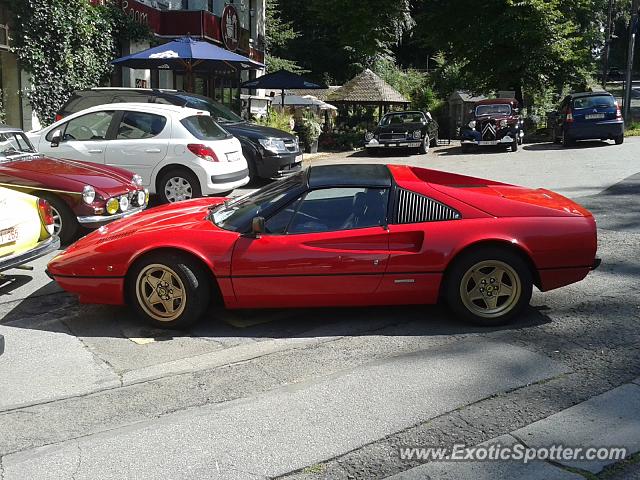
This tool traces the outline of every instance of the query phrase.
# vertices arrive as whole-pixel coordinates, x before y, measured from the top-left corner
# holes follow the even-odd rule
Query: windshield
[[[187,101],[186,106],[195,109],[208,111],[216,122],[221,123],[234,123],[243,122],[244,120],[230,109],[223,105],[212,101],[198,98],[191,96],[181,96],[180,97]]]
[[[16,156],[16,155],[33,154],[37,152],[24,133],[20,132],[4,132],[0,134],[0,159],[4,159]]]
[[[508,104],[490,104],[488,105],[481,105],[477,106],[475,114],[476,116],[491,115],[511,115],[511,106]]]
[[[387,115],[381,120],[380,125],[392,125],[396,124],[417,123],[421,123],[424,119],[424,115],[420,112],[402,112],[404,113],[399,113]]]
[[[239,231],[242,227],[250,222],[252,218],[262,215],[265,210],[274,205],[286,196],[288,192],[297,187],[302,186],[304,179],[304,172],[300,172],[285,179],[277,181],[263,188],[244,196],[240,197],[222,205],[212,212],[211,219],[218,227],[233,231]]]

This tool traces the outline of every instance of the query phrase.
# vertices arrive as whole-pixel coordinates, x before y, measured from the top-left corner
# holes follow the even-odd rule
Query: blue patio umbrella
[[[264,69],[264,64],[217,46],[205,41],[188,37],[183,37],[164,44],[117,59],[111,62],[112,64],[139,69],[163,69],[184,70],[190,79],[194,71],[199,69],[203,70],[217,68],[225,66],[237,70]]]

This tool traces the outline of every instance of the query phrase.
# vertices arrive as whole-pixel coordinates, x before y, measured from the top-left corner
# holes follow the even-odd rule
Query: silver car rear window
[[[202,140],[219,140],[231,137],[229,133],[221,127],[208,115],[198,115],[187,117],[181,120],[182,125],[196,138]]]

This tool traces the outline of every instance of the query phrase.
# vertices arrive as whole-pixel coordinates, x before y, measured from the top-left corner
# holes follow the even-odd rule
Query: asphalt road
[[[224,312],[212,310],[204,322],[184,334],[148,329],[125,308],[78,305],[74,298],[60,291],[42,273],[45,260],[34,263],[34,272],[11,271],[0,288],[0,333],[6,337],[6,353],[0,357],[0,479],[44,478],[385,478],[416,466],[398,458],[397,445],[446,445],[458,440],[472,445],[506,434],[637,378],[640,374],[640,221],[640,142],[633,139],[620,146],[595,141],[568,150],[549,144],[526,145],[517,152],[484,151],[463,156],[458,147],[438,148],[424,156],[407,154],[369,158],[360,153],[321,157],[313,163],[344,161],[406,163],[556,190],[581,202],[595,213],[599,228],[599,253],[604,263],[583,282],[544,294],[535,291],[530,309],[512,326],[484,330],[461,323],[441,307],[416,307]]]

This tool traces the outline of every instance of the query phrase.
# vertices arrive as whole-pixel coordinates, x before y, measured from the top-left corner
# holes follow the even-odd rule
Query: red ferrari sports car
[[[579,281],[598,265],[595,221],[590,212],[570,200],[548,190],[527,188],[471,177],[408,166],[348,165],[314,166],[238,199],[198,199],[155,208],[102,227],[74,244],[48,264],[48,274],[66,290],[78,294],[81,303],[130,304],[142,316],[157,326],[180,328],[199,320],[212,301],[231,308],[392,305],[397,304],[432,304],[443,298],[457,315],[486,326],[505,323],[528,305],[534,284],[543,292]]]

